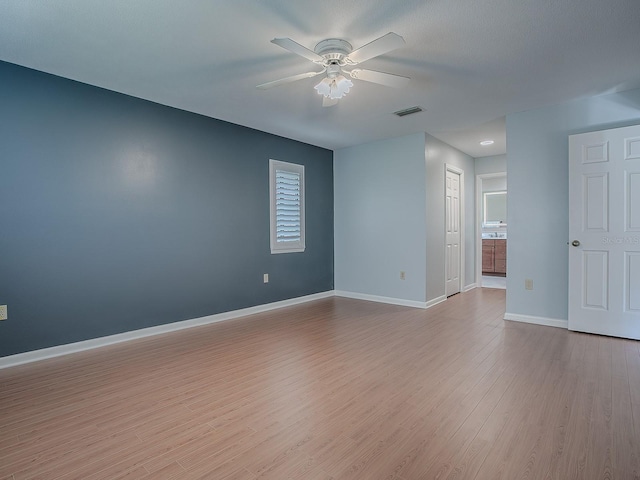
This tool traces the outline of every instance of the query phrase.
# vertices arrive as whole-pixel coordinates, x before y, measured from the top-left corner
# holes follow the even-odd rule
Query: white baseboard
[[[0,357],[0,369],[93,349],[105,346],[181,330],[238,318],[290,306],[330,297],[337,296],[422,309],[427,309],[448,299],[444,295],[425,302],[351,292],[334,290],[242,309],[141,329],[103,337],[57,346],[27,352],[4,357]],[[545,325],[562,326],[560,325],[513,318],[508,318],[505,313],[505,319],[509,319]],[[465,288],[465,292],[475,287],[475,284]],[[568,328],[565,320],[563,328]],[[534,320],[539,317],[526,317]],[[517,316],[521,319],[526,316]],[[560,319],[554,322],[562,322]]]
[[[551,318],[509,313],[504,313],[504,320],[514,321],[539,325],[556,327],[566,329],[568,329],[568,320]]]
[[[285,307],[334,296],[334,291],[328,291],[319,293],[227,312],[141,329],[103,337],[57,346],[27,352],[4,357],[0,357],[0,369],[83,351],[142,338],[233,319]]]
[[[462,291],[465,292],[467,292],[478,287],[478,284],[476,283],[472,283],[472,284],[465,286]]]
[[[423,309],[428,308],[427,302],[422,302],[397,298],[365,294],[354,292],[336,290],[335,293],[336,296],[356,299],[376,302],[397,305]]]

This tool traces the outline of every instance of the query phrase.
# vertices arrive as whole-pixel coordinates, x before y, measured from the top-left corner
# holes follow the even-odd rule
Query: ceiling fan
[[[340,39],[327,39],[318,43],[313,51],[288,38],[274,38],[271,42],[289,51],[305,58],[322,67],[322,71],[314,71],[306,72],[258,85],[258,89],[267,89],[306,78],[315,77],[326,73],[324,78],[314,87],[319,94],[323,95],[323,106],[331,106],[337,104],[338,100],[348,93],[353,84],[344,74],[356,79],[376,83],[381,85],[399,88],[407,84],[410,79],[407,77],[376,71],[357,68],[351,68],[372,58],[382,55],[405,45],[404,39],[395,33],[391,32],[355,50],[347,41]]]

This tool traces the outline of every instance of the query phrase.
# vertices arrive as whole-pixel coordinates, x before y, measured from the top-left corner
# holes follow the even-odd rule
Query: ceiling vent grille
[[[393,113],[399,117],[402,117],[413,114],[418,113],[423,111],[422,107],[417,106],[413,106],[415,107],[412,107],[401,110],[395,112]]]

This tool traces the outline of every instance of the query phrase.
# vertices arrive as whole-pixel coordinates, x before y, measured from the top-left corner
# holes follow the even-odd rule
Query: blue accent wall
[[[9,320],[0,322],[0,357],[9,355],[239,309],[333,289],[333,155],[332,151],[6,63],[0,62],[0,304],[8,306]],[[268,159],[305,164],[306,188],[306,249],[305,253],[270,255],[269,242]],[[270,284],[263,284],[263,273],[269,273]]]

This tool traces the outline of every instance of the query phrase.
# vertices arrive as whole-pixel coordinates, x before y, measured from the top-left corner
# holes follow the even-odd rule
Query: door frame
[[[443,277],[445,289],[445,298],[446,296],[446,284],[447,280],[446,261],[447,241],[446,234],[446,176],[447,172],[451,172],[460,176],[460,203],[459,207],[460,221],[460,262],[459,266],[460,286],[460,292],[466,291],[465,278],[465,230],[465,194],[464,170],[450,164],[445,163],[444,188],[444,211],[443,238],[443,250],[445,261],[445,267],[443,273]]]
[[[483,181],[487,179],[503,177],[507,177],[507,171],[499,172],[476,175],[476,279],[475,279],[477,287],[482,287],[482,241],[483,193]],[[507,195],[507,203],[508,201],[508,193]]]

